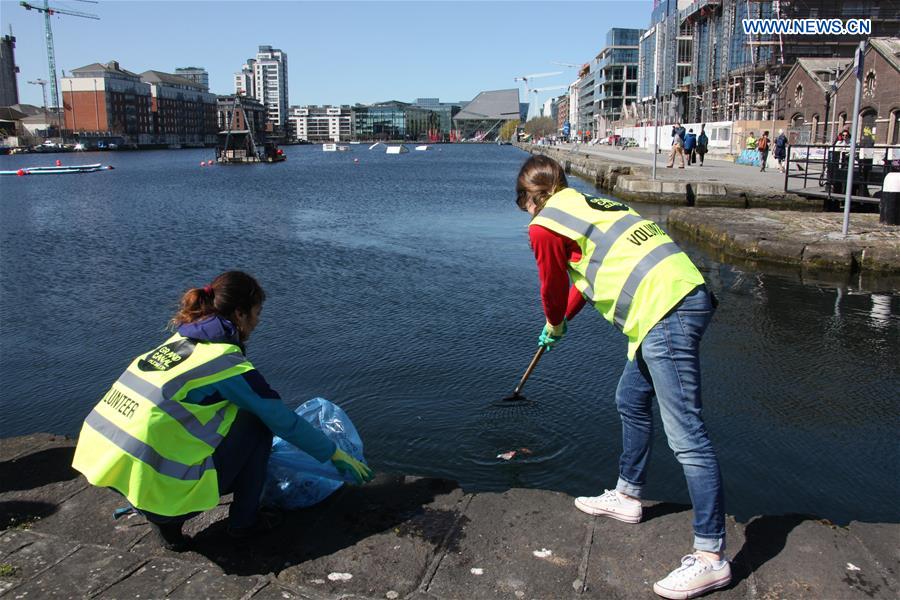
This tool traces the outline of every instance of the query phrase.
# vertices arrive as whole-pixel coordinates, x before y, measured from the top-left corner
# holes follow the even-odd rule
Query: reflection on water
[[[291,406],[320,394],[343,405],[363,436],[370,461],[380,470],[449,477],[477,490],[524,486],[562,490],[572,494],[596,493],[615,484],[621,429],[612,397],[625,360],[625,340],[589,309],[576,318],[560,347],[544,357],[526,387],[531,406],[505,409],[492,404],[511,392],[532,356],[542,320],[535,267],[526,236],[527,216],[514,208],[514,176],[526,155],[508,146],[439,146],[439,151],[390,156],[357,148],[347,153],[322,153],[318,147],[290,147],[285,164],[198,169],[203,151],[141,152],[102,155],[118,169],[76,178],[6,178],[2,180],[0,323],[0,435],[47,431],[74,434],[92,405],[133,356],[159,341],[181,291],[229,268],[243,268],[258,276],[270,297],[248,350],[251,359]],[[900,386],[900,286],[884,278],[835,278],[731,261],[679,238],[722,302],[703,344],[705,414],[722,463],[728,511],[743,519],[761,513],[809,512],[835,519],[898,520],[898,390]],[[688,500],[680,469],[657,430],[647,497],[683,502]],[[39,161],[39,157],[0,157],[4,170]],[[641,205],[640,212],[664,224],[667,207]],[[529,448],[509,461],[496,458],[501,452]]]

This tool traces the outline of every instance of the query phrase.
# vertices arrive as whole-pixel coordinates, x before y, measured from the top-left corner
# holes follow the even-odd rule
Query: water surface
[[[222,270],[239,268],[256,275],[270,296],[248,348],[249,357],[291,407],[319,394],[343,405],[362,434],[368,458],[378,470],[453,478],[473,490],[500,490],[516,485],[592,495],[615,484],[621,429],[612,397],[625,360],[625,340],[597,314],[587,309],[574,320],[561,347],[544,357],[525,389],[536,403],[528,409],[497,409],[491,403],[510,393],[530,360],[543,322],[534,263],[527,239],[527,216],[514,206],[514,178],[526,155],[513,147],[449,145],[392,157],[356,144],[350,153],[322,153],[319,147],[287,147],[288,161],[275,165],[199,167],[212,151],[157,151],[0,157],[2,170],[62,161],[112,163],[117,170],[83,175],[2,178],[0,192],[0,436],[44,431],[76,434],[86,413],[133,357],[160,342],[183,289],[207,283]],[[722,462],[728,511],[743,519],[762,513],[809,512],[841,522],[853,519],[898,521],[900,294],[890,282],[872,286],[807,280],[795,274],[733,264],[684,241],[722,303],[703,342],[705,416]],[[683,476],[658,426],[647,492],[649,498],[688,502]],[[641,212],[664,223],[665,208],[639,205]],[[495,458],[500,452],[528,448],[510,462]]]

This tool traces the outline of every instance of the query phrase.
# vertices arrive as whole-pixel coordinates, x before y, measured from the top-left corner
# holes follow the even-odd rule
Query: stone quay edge
[[[7,598],[136,598],[347,599],[590,598],[615,599],[654,598],[651,585],[672,569],[680,556],[690,552],[691,511],[688,505],[666,502],[646,502],[643,523],[632,525],[580,513],[566,493],[514,488],[503,492],[470,492],[445,479],[383,475],[363,487],[346,487],[315,507],[289,512],[282,528],[252,542],[233,542],[224,531],[229,500],[189,521],[184,528],[192,538],[191,550],[178,554],[160,548],[143,518],[133,514],[115,520],[112,513],[125,503],[115,492],[91,486],[70,467],[75,442],[66,436],[35,434],[0,440],[0,596]],[[900,525],[853,522],[845,527],[806,515],[765,515],[742,524],[728,517],[728,554],[733,563],[733,585],[709,597],[721,599],[896,599],[900,594]]]

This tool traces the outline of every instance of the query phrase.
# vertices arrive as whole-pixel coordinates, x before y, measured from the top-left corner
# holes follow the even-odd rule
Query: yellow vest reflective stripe
[[[225,343],[198,342],[176,334],[161,346],[135,359],[86,418],[72,464],[95,485],[115,488],[138,508],[171,517],[215,507],[219,499],[218,481],[212,454],[229,430],[237,412],[237,407],[226,399],[206,406],[181,402],[192,389],[229,378],[254,369],[237,345]]]
[[[633,359],[638,346],[648,331],[691,290],[704,282],[702,276],[687,256],[657,224],[641,216],[625,204],[609,199],[588,197],[569,187],[552,196],[530,224],[542,226],[575,241],[581,250],[581,260],[568,264],[570,278],[585,298],[608,320],[629,338],[628,357]]]

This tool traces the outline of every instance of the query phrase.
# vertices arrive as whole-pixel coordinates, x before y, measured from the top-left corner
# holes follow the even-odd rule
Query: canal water
[[[318,395],[344,406],[362,434],[370,462],[379,471],[446,477],[479,491],[524,486],[593,495],[615,485],[621,429],[612,398],[625,358],[625,339],[588,308],[573,321],[566,339],[542,360],[525,389],[535,404],[527,408],[495,408],[491,404],[511,392],[532,356],[543,321],[534,262],[527,240],[528,217],[514,205],[514,179],[526,155],[513,147],[449,145],[392,157],[358,144],[348,153],[322,153],[319,146],[286,147],[288,161],[274,165],[199,167],[212,150],[0,156],[0,169],[63,163],[109,162],[116,170],[83,175],[6,177],[0,181],[0,436],[45,432],[76,434],[85,415],[133,357],[160,342],[183,289],[203,285],[224,269],[244,269],[258,277],[270,297],[248,348],[249,357],[291,407]],[[835,520],[900,521],[900,393],[900,290],[889,281],[810,281],[796,274],[734,264],[684,241],[722,303],[703,343],[705,416],[722,463],[728,511],[743,520],[757,514],[808,513]],[[658,426],[647,492],[648,498],[688,503],[684,478]],[[665,222],[665,207],[638,206],[648,216]],[[519,453],[508,462],[496,456],[513,449]],[[591,186],[573,178],[573,185],[587,192]]]

